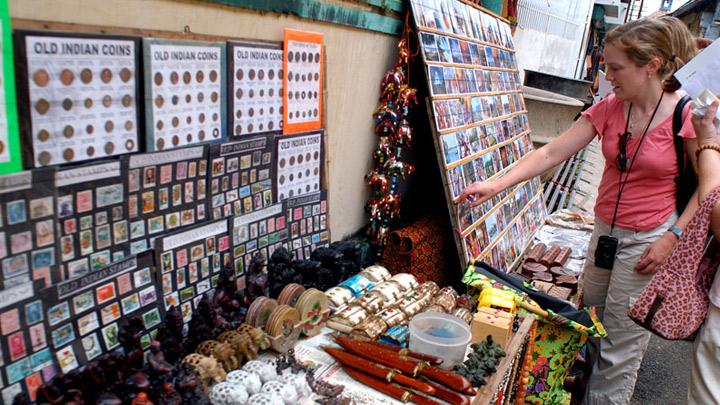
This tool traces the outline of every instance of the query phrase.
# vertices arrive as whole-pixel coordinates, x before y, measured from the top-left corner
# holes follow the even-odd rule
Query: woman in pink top
[[[505,176],[489,182],[476,182],[463,191],[458,201],[471,200],[471,206],[480,204],[502,190],[538,175],[567,159],[591,142],[597,134],[601,142],[605,163],[595,208],[596,219],[583,272],[583,299],[585,305],[596,307],[609,336],[604,340],[591,342],[590,359],[594,362],[585,399],[586,404],[628,404],[632,396],[638,371],[651,334],[627,318],[627,312],[660,264],[669,254],[686,224],[697,208],[697,197],[693,198],[683,213],[675,213],[677,188],[674,180],[678,173],[678,164],[673,141],[672,116],[681,95],[675,92],[680,87],[671,75],[696,53],[692,35],[679,19],[671,17],[636,20],[608,32],[605,48],[606,77],[613,87],[613,94],[589,109],[560,137],[529,155]],[[683,113],[684,124],[679,136],[684,137],[687,154],[694,166],[696,145],[688,105]]]

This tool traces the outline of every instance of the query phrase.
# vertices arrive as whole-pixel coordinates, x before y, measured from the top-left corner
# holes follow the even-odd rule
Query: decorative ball
[[[296,390],[293,384],[289,384],[281,381],[269,381],[263,385],[262,392],[270,394],[274,394],[283,399],[283,400],[286,405],[295,405],[298,399],[298,395]]]
[[[252,360],[243,365],[242,370],[257,374],[260,378],[263,383],[277,379],[277,374],[276,370],[274,366],[266,362],[258,360]]]
[[[262,387],[262,382],[260,378],[257,374],[248,371],[240,370],[234,370],[227,374],[226,382],[236,383],[242,385],[250,395],[252,395],[260,392]]]
[[[284,405],[283,399],[274,394],[263,393],[259,393],[251,396],[248,400],[247,404],[258,405]]]
[[[209,398],[214,405],[242,405],[246,403],[249,397],[248,393],[242,385],[236,383],[226,382],[220,382],[212,387],[210,391]]]

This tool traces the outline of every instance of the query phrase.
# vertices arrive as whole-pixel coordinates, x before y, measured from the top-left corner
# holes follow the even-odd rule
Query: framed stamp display
[[[210,171],[209,179],[210,185],[210,206],[212,219],[243,215],[268,206],[274,202],[273,193],[273,157],[275,148],[273,135],[245,136],[241,141],[216,145],[211,145],[209,153]]]
[[[156,275],[158,284],[161,288],[165,311],[175,305],[181,309],[185,323],[190,321],[193,311],[197,306],[204,293],[214,288],[218,276],[223,267],[232,265],[231,237],[227,219],[204,223],[185,230],[163,235],[155,239],[155,255],[157,267]]]
[[[139,113],[143,107],[140,89],[140,38],[110,35],[97,35],[43,31],[16,31],[16,52],[18,63],[18,102],[23,120],[21,130],[30,154],[26,159],[28,166],[37,167],[86,161],[106,157],[137,152],[141,150],[139,135],[142,131]]]
[[[286,212],[284,203],[278,203],[245,215],[234,217],[232,221],[232,235],[234,266],[236,275],[244,275],[253,257],[259,253],[267,260],[277,248],[285,246],[288,240],[288,232]]]
[[[293,255],[296,260],[300,260],[309,259],[312,252],[319,247],[325,247],[329,245],[330,241],[330,235],[328,225],[328,217],[326,192],[322,191],[302,196],[291,198],[287,200],[287,218],[289,234],[289,240],[287,244],[287,248]]]
[[[0,53],[2,69],[0,71],[0,98],[3,102],[4,107],[0,109],[0,175],[12,173],[22,170],[22,155],[19,137],[20,133],[18,123],[15,82],[15,70],[13,49],[11,20],[7,1],[0,1]]]
[[[285,28],[283,48],[284,49],[283,70],[286,74],[283,78],[283,123],[283,134],[287,134],[318,129],[322,127],[323,112],[324,38],[323,34],[296,30]]]
[[[153,276],[153,256],[150,251],[136,256],[131,256],[116,262],[93,273],[63,281],[41,292],[46,308],[44,323],[48,331],[48,344],[62,372],[66,373],[89,362],[104,353],[120,348],[119,334],[123,323],[135,318],[141,320],[144,328],[140,337],[141,348],[147,349],[157,328],[162,322],[161,302],[157,285]]]
[[[0,363],[0,382],[2,382],[2,400],[6,403],[12,403],[14,396],[21,392],[27,394],[31,400],[35,399],[36,391],[39,386],[53,378],[58,370],[50,348],[47,330],[44,323],[46,310],[46,306],[42,299],[35,294],[37,287],[33,288],[33,283],[29,282],[0,290],[0,355],[2,359]]]
[[[278,201],[309,193],[321,191],[321,178],[324,159],[323,148],[323,130],[288,136],[276,137],[276,194]]]
[[[134,155],[127,157],[125,161],[128,195],[127,200],[129,224],[130,253],[137,253],[153,247],[152,239],[164,233],[203,222],[207,217],[207,145],[199,145],[180,149]]]
[[[283,53],[281,44],[277,43],[228,41],[228,99],[229,103],[228,122],[231,129],[231,139],[238,139],[246,135],[268,132],[281,132],[283,124]]]
[[[477,207],[470,207],[469,202],[456,203],[457,198],[466,187],[475,182],[492,180],[504,175],[533,149],[510,27],[507,21],[490,14],[472,4],[456,0],[410,0],[427,80],[431,110],[431,126],[453,228],[458,230],[455,240],[462,266],[473,259],[491,262],[499,269],[510,269],[515,265],[537,228],[529,225],[543,220],[544,210],[528,210],[530,201],[539,201],[540,189],[528,186],[529,182],[502,192]]]
[[[145,86],[145,95],[148,100],[146,107],[146,145],[148,151],[159,151],[207,142],[220,142],[226,140],[226,47],[224,42],[185,41],[143,38]]]
[[[57,220],[55,192],[55,168],[43,168],[0,176],[0,264],[2,268],[2,277],[0,277],[0,290],[33,280],[43,280],[45,285],[59,281],[60,277],[55,225]]]
[[[130,231],[127,212],[125,180],[121,170],[121,161],[104,162],[87,164],[77,167],[58,170],[55,174],[55,183],[57,198],[58,237],[59,261],[64,279],[74,278],[102,268],[117,260],[124,258],[128,253],[128,246]]]

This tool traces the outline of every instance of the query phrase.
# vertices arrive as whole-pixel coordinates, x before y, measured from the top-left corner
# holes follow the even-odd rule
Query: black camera
[[[613,267],[618,245],[618,239],[608,235],[601,235],[598,240],[595,253],[595,261],[594,263],[596,267],[612,270]]]

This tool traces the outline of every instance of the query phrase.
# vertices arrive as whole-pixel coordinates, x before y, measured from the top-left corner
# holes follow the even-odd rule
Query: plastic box
[[[471,339],[471,331],[469,326],[457,317],[441,313],[427,312],[414,316],[409,325],[410,334],[409,343],[409,350],[439,357],[443,359],[442,368],[450,369],[464,360],[467,347]]]

